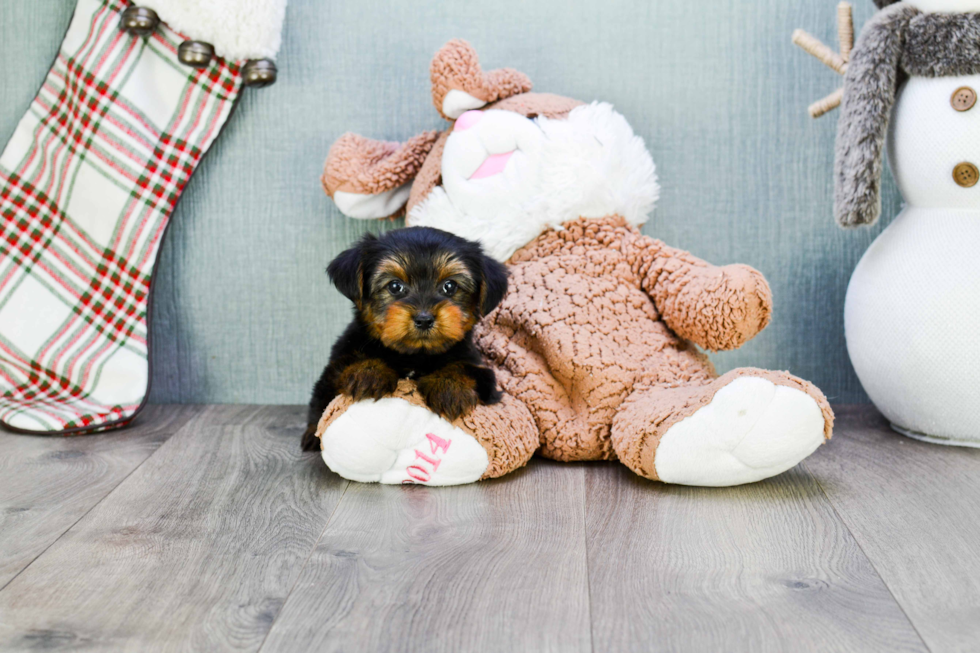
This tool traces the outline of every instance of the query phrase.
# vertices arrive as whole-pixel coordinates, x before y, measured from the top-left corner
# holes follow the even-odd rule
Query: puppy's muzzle
[[[431,312],[425,311],[421,311],[414,316],[413,320],[415,328],[421,331],[427,331],[433,328],[435,321],[435,317]]]

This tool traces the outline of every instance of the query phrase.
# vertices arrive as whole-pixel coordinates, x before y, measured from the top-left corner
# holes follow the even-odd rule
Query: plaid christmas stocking
[[[162,22],[149,30],[120,30],[123,12],[132,5],[123,0],[80,0],[54,65],[0,157],[0,423],[13,430],[42,433],[78,433],[124,426],[139,412],[149,390],[147,309],[154,264],[175,204],[199,162],[224,125],[244,84],[243,59],[273,56],[277,48],[286,0],[149,0]],[[198,68],[182,63],[177,51],[188,38],[219,55],[197,60]],[[241,6],[255,5],[253,14],[242,17]],[[232,10],[239,16],[221,15],[222,3]]]

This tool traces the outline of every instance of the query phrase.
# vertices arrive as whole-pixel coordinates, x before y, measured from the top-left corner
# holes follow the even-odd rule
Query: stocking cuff
[[[190,39],[207,42],[214,46],[216,55],[232,61],[267,58],[275,58],[281,43],[281,34],[287,0],[136,0],[136,5],[152,9],[172,28]]]

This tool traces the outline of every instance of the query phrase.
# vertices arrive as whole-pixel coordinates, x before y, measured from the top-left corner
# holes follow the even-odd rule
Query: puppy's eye
[[[441,291],[445,296],[450,297],[454,295],[457,289],[457,283],[453,280],[447,280],[442,284]]]
[[[387,284],[386,289],[393,295],[400,295],[404,293],[405,289],[404,284],[399,281],[393,280]]]

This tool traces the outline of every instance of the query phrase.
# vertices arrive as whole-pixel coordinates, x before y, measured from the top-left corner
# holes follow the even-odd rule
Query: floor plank
[[[27,436],[0,430],[0,568],[0,589],[8,583],[140,465],[172,435],[203,409],[192,406],[147,406],[131,428],[88,436]]]
[[[620,465],[606,464],[590,468],[586,478],[588,543],[594,643],[595,651],[844,651],[867,650],[896,651],[925,650],[920,639],[811,476],[798,469],[761,483],[726,489],[693,488],[659,485],[640,479]]]
[[[0,649],[187,650],[521,651],[737,650],[972,650],[980,637],[980,520],[980,451],[925,445],[894,435],[871,407],[840,407],[835,439],[797,469],[767,482],[727,490],[669,487],[643,481],[617,464],[568,465],[535,460],[528,469],[500,480],[455,488],[387,487],[346,483],[326,470],[318,457],[299,453],[296,436],[304,421],[300,407],[153,407],[132,430],[92,437],[38,438],[0,434],[0,588]]]
[[[892,432],[885,421],[872,406],[850,406],[837,408],[836,446],[824,456],[809,458],[804,464],[818,479],[834,506],[927,644],[935,651],[976,651],[980,645],[980,450],[928,444],[909,439]]]
[[[62,538],[0,592],[0,648],[89,648],[99,650],[257,650],[348,483],[325,470],[318,457],[300,453],[298,439],[304,420],[301,407],[212,407],[177,433]]]
[[[261,651],[504,651],[590,651],[586,561],[584,539],[584,467],[534,460],[528,468],[499,480],[451,488],[398,487],[352,484],[348,490]]]

